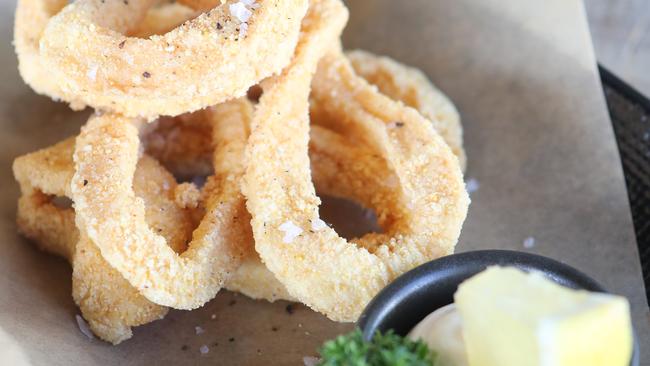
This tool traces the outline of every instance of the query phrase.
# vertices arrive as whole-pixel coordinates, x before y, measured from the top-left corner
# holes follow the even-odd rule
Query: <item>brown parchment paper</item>
[[[469,165],[467,176],[479,183],[457,250],[496,248],[526,250],[562,260],[592,275],[612,291],[627,296],[632,304],[634,321],[642,348],[650,343],[648,311],[618,153],[601,90],[582,2],[575,0],[556,0],[541,2],[513,0],[450,1],[412,0],[350,0],[351,20],[345,35],[345,44],[385,54],[422,68],[457,104],[463,118]],[[18,190],[11,173],[11,162],[16,156],[46,146],[77,132],[87,113],[71,113],[66,107],[34,94],[19,78],[12,43],[14,0],[0,2],[0,200],[0,364],[7,364],[10,356],[34,365],[132,365],[155,364],[262,365],[302,364],[303,356],[313,355],[320,342],[349,329],[350,325],[336,324],[300,305],[293,306],[293,315],[286,311],[287,302],[270,304],[223,292],[203,308],[192,312],[173,311],[163,320],[135,329],[134,338],[115,348],[97,340],[88,340],[78,329],[74,319],[78,311],[71,300],[71,272],[66,262],[38,251],[32,244],[17,235],[14,220]],[[347,224],[345,230],[362,232],[369,224],[350,220],[350,206],[334,202],[324,210],[327,219]],[[525,249],[523,241],[534,237],[534,247]],[[199,346],[206,344],[211,351],[201,356]],[[206,329],[203,334],[195,335],[195,325]]]

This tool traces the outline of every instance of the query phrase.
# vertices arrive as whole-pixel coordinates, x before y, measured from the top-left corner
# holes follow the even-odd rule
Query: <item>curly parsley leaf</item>
[[[431,366],[435,365],[435,356],[422,341],[414,341],[396,334],[391,330],[384,334],[377,332],[371,342],[364,341],[361,330],[357,329],[349,334],[339,336],[332,340],[325,342],[319,352],[321,357],[320,366]]]

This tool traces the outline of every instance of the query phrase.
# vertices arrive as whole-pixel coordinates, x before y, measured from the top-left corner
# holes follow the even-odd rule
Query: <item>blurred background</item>
[[[650,0],[585,0],[587,12],[597,58],[600,63],[647,96],[650,96]]]

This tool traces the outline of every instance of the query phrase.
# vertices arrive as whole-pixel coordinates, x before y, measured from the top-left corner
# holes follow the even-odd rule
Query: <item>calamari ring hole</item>
[[[207,178],[214,173],[212,162],[213,147],[211,139],[212,133],[210,124],[201,111],[176,117],[163,117],[149,125],[141,137],[142,143],[145,153],[154,158],[173,175],[177,183],[193,183],[199,188],[203,187]]]
[[[198,17],[201,13],[193,10],[189,7],[174,1],[164,0],[150,8],[145,18],[139,26],[126,32],[125,36],[144,39],[148,38],[155,35],[162,35],[171,31],[186,22]],[[215,0],[215,6],[217,5]]]
[[[322,194],[319,194],[321,201],[319,208],[320,218],[330,225],[340,236],[348,240],[359,238],[368,233],[381,233],[383,232],[377,221],[377,217],[375,211],[371,209],[363,207],[354,201]]]
[[[56,207],[60,209],[72,209],[73,205],[73,201],[68,197],[66,196],[49,196],[49,203]]]

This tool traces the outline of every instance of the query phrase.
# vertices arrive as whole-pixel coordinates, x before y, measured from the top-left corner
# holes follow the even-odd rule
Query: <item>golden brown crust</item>
[[[380,92],[393,99],[400,101],[409,106],[418,110],[423,116],[431,121],[435,130],[442,136],[459,160],[463,171],[466,165],[466,158],[462,142],[462,127],[459,114],[455,106],[447,96],[434,86],[424,73],[418,69],[405,65],[385,56],[379,56],[363,50],[353,50],[345,53],[356,73],[378,88]]]
[[[102,339],[115,344],[131,337],[131,327],[147,323],[161,318],[167,313],[167,309],[148,301],[102,258],[95,245],[85,236],[80,237],[74,222],[74,208],[58,206],[53,197],[63,197],[70,194],[69,186],[74,170],[72,158],[75,138],[71,138],[51,147],[17,158],[14,164],[14,174],[21,187],[17,216],[18,227],[22,234],[36,242],[41,249],[60,255],[69,260],[73,268],[73,297],[93,332]],[[185,241],[192,231],[186,211],[174,206],[173,193],[176,184],[172,176],[151,158],[144,156],[139,162],[135,173],[134,191],[145,202],[147,223],[153,227],[157,227],[175,251],[185,251]]]
[[[154,0],[107,1],[97,0],[79,0],[67,6],[50,19],[42,35],[40,43],[40,57],[42,63],[60,87],[63,99],[76,99],[99,110],[116,112],[131,117],[144,117],[151,120],[160,115],[176,115],[210,106],[245,94],[248,88],[261,80],[278,72],[289,63],[299,33],[300,23],[308,4],[308,0],[264,0],[255,8],[244,26],[242,21],[231,14],[230,8],[236,1],[230,0],[160,36],[152,36],[146,39],[130,37],[123,35],[138,27]]]
[[[216,174],[207,179],[206,187],[205,216],[194,232],[188,250],[179,255],[168,249],[164,239],[144,221],[144,207],[130,188],[139,148],[138,121],[110,114],[92,116],[77,138],[74,157],[76,172],[72,180],[72,198],[75,203],[77,226],[96,243],[105,259],[148,299],[159,304],[184,309],[196,308],[213,298],[233,271],[239,266],[247,239],[246,232],[237,222],[244,215],[245,209],[239,190],[239,178],[243,170],[241,159],[233,162],[236,146],[229,142],[236,139],[230,136],[247,133],[242,128],[241,120],[251,113],[250,104],[241,100],[234,100],[211,109],[215,147],[213,162]]]
[[[312,85],[312,100],[323,109],[319,116],[326,119],[326,126],[379,153],[396,176],[394,198],[375,203],[396,217],[384,229],[385,234],[369,234],[349,244],[327,226],[314,231],[313,223],[318,220],[318,203],[305,159],[306,155],[308,76],[290,69],[262,96],[255,116],[248,152],[249,162],[244,184],[257,250],[267,266],[297,299],[335,320],[354,321],[367,303],[377,292],[398,275],[426,261],[452,252],[466,214],[469,201],[462,179],[462,173],[457,159],[429,122],[413,110],[382,95],[355,74],[348,62],[338,50],[323,58]],[[297,99],[296,95],[304,95],[304,101]]]

